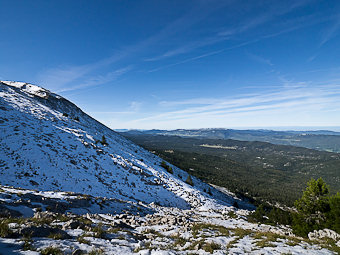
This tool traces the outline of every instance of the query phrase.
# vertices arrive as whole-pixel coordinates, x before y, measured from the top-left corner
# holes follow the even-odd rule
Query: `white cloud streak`
[[[116,75],[110,72],[100,76],[96,75],[89,75],[92,73],[103,68],[111,65],[129,57],[136,53],[140,52],[160,41],[168,38],[176,34],[189,28],[202,20],[221,7],[229,4],[229,1],[211,1],[207,2],[203,1],[198,1],[196,5],[188,12],[171,23],[155,34],[142,41],[136,43],[130,46],[120,50],[115,54],[107,58],[102,59],[98,61],[84,65],[73,66],[67,65],[49,69],[42,72],[38,75],[38,83],[54,91],[69,91],[75,89],[79,89],[87,87],[94,86],[101,84],[106,80],[111,81],[108,77]],[[85,85],[69,86],[72,82],[81,83]],[[167,55],[178,54],[175,52],[168,52]],[[115,73],[125,68],[121,68],[113,72]],[[179,48],[177,51],[181,51]]]
[[[110,82],[114,81],[120,77],[121,76],[128,72],[133,68],[129,66],[129,67],[122,68],[114,71],[109,72],[104,75],[100,75],[91,77],[86,80],[75,85],[69,86],[65,88],[62,88],[56,91],[58,93],[76,90],[92,87],[104,84]]]
[[[322,39],[320,45],[321,46],[323,46],[325,44],[334,37],[336,36],[339,30],[340,26],[340,13],[335,19],[335,20],[330,28],[326,30],[322,37]]]
[[[328,86],[313,88],[310,87],[286,89],[281,91],[268,92],[263,94],[249,94],[234,98],[214,99],[216,98],[197,98],[180,101],[164,101],[160,102],[163,112],[139,119],[133,120],[125,124],[130,127],[139,128],[160,128],[160,123],[177,128],[183,127],[186,125],[201,123],[197,128],[204,127],[215,127],[219,124],[224,123],[224,126],[228,126],[228,122],[226,118],[233,118],[244,123],[248,123],[248,126],[254,126],[254,124],[258,124],[256,118],[260,119],[264,116],[270,115],[271,122],[280,116],[290,123],[299,123],[301,116],[317,122],[317,118],[325,112],[331,112],[336,107],[340,107],[340,85],[336,86]],[[254,119],[253,122],[245,120],[248,118]],[[339,125],[340,121],[334,120],[334,123]],[[261,123],[264,125],[269,125],[274,123]],[[174,108],[180,108],[177,110],[170,110]],[[237,126],[236,122],[233,126]]]

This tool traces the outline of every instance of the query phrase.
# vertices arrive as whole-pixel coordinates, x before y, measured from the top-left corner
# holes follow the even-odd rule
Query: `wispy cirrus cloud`
[[[178,33],[182,32],[201,21],[223,6],[228,5],[230,1],[223,1],[213,0],[209,2],[203,1],[199,1],[187,12],[167,25],[158,32],[141,41],[126,47],[117,51],[117,53],[106,58],[101,59],[95,62],[83,65],[63,65],[45,70],[39,73],[37,79],[38,83],[49,88],[54,91],[68,91],[102,84],[110,81],[118,74],[122,75],[130,70],[123,67],[117,69],[113,72],[107,72],[103,74],[98,74],[101,70],[106,68],[113,64],[119,64],[120,60],[125,60],[130,57],[143,51],[162,40],[166,40],[170,37]],[[186,48],[185,48],[167,52],[166,55],[170,56],[178,54],[183,51],[187,51],[190,47],[194,48],[199,46],[194,43]],[[214,39],[212,38],[200,44],[206,44],[213,43]],[[80,84],[84,85],[73,85],[73,83]],[[134,62],[129,65],[134,65],[136,60]]]
[[[105,74],[100,76],[96,75],[89,75],[97,70],[108,66],[116,62],[125,57],[127,53],[121,52],[111,56],[92,63],[81,65],[64,65],[57,67],[44,70],[37,75],[38,83],[48,87],[50,89],[57,92],[73,90],[70,88],[78,89],[72,84],[69,83],[78,82],[83,78],[82,82],[87,83],[91,83],[90,81],[92,80],[92,85],[96,85],[95,80],[99,82],[98,84],[102,84],[105,78],[108,79],[114,75],[114,73],[120,73],[122,69],[114,71],[115,72],[110,71]],[[86,80],[83,79],[86,78]]]
[[[124,116],[129,115],[136,114],[139,112],[140,112],[142,105],[143,107],[143,102],[139,101],[132,101],[127,104],[126,110],[120,111],[98,111],[90,112],[90,114],[94,114],[98,116],[110,116],[115,115]]]
[[[99,75],[90,77],[84,81],[82,81],[78,83],[77,82],[71,86],[68,86],[64,88],[59,88],[61,89],[54,91],[58,93],[69,91],[77,90],[100,85],[110,82],[114,81],[120,77],[121,76],[130,71],[133,68],[130,66],[127,67],[123,68],[112,71],[107,73],[103,75]]]
[[[247,55],[253,60],[259,63],[271,66],[273,66],[273,64],[271,60],[262,56],[248,52],[247,51]]]
[[[274,18],[288,13],[292,11],[301,6],[305,5],[308,1],[301,1],[298,3],[293,3],[289,5],[278,8],[274,7],[269,10],[266,10],[262,13],[256,16],[250,18],[246,21],[238,25],[233,24],[233,26],[218,32],[217,34],[211,35],[204,38],[200,38],[199,40],[188,42],[183,45],[183,43],[178,47],[167,51],[157,56],[145,59],[145,61],[158,61],[167,58],[183,54],[186,54],[196,49],[222,42],[232,38],[232,36],[246,32],[270,21]]]
[[[205,38],[206,39],[201,39],[197,41],[190,42],[177,48],[173,49],[170,50],[158,56],[145,59],[145,61],[156,61],[175,56],[188,53],[196,49],[215,44],[223,41],[228,40],[228,37],[214,36],[213,37]]]
[[[340,27],[340,14],[339,14],[334,18],[332,26],[329,27],[324,33],[322,37],[322,39],[320,43],[320,46],[323,46],[325,44],[334,37],[338,34]]]
[[[227,47],[223,48],[219,50],[210,51],[200,55],[192,57],[173,63],[157,67],[150,70],[147,72],[154,72],[165,69],[171,67],[186,63],[211,56],[224,53],[224,52],[247,46],[253,44],[257,43],[261,41],[279,36],[285,34],[314,25],[321,22],[325,21],[325,19],[316,17],[313,15],[309,15],[305,17],[300,17],[297,19],[292,20],[285,25],[289,26],[286,28],[282,28],[276,32],[270,33],[263,35],[261,35],[253,39],[247,40],[243,42]],[[266,62],[270,65],[267,59],[262,58],[262,61]],[[259,57],[257,61],[260,61]]]
[[[154,72],[167,68],[178,65],[193,61],[199,59],[214,55],[221,53],[224,51],[225,51],[225,49],[221,49],[221,50],[214,51],[204,54],[190,58],[177,62],[163,66],[158,67],[148,71],[149,72],[151,73]]]
[[[280,116],[287,118],[287,115],[294,113],[297,116],[301,116],[307,120],[309,116],[313,116],[313,121],[318,114],[322,115],[326,112],[334,110],[334,107],[340,107],[340,85],[331,85],[331,86],[288,88],[282,88],[276,91],[268,91],[267,93],[255,94],[245,94],[237,97],[223,98],[218,99],[214,98],[195,98],[179,101],[162,101],[159,103],[164,112],[131,121],[128,124],[132,127],[136,126],[146,128],[149,124],[159,128],[161,123],[169,127],[190,127],[190,121],[194,125],[201,123],[197,128],[204,127],[217,127],[216,123],[220,123],[219,120],[223,120],[226,126],[226,118],[231,118],[250,124],[244,119],[248,118],[261,119],[265,114],[269,119],[274,120]],[[334,124],[340,125],[339,121],[334,120]],[[292,124],[292,118],[289,123]],[[170,110],[175,108],[177,110]]]
[[[306,1],[290,2],[278,2],[279,4],[268,5],[269,9],[264,8],[263,12],[255,16],[250,17],[236,26],[235,25],[230,28],[225,29],[219,32],[218,35],[223,36],[231,36],[243,33],[256,28],[269,22],[278,17],[288,14],[293,11],[309,3],[311,1],[307,0]]]

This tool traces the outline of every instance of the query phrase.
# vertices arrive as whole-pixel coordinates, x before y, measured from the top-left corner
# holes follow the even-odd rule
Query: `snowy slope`
[[[131,142],[92,118],[66,99],[38,86],[24,83],[2,81],[0,85],[0,224],[2,228],[0,240],[0,251],[4,254],[39,254],[52,247],[61,251],[65,254],[76,254],[94,252],[98,254],[276,254],[335,254],[340,246],[340,237],[332,241],[328,240],[310,240],[294,236],[288,226],[271,226],[248,222],[246,217],[249,211],[237,209],[230,205],[236,201],[232,194],[218,187],[220,191],[192,177],[194,185],[190,186],[183,181],[189,177],[187,173],[173,166],[173,175],[160,166],[163,160]],[[244,202],[237,200],[238,205],[242,207],[251,207]],[[108,145],[100,143],[104,134]],[[31,239],[23,235],[29,231]],[[52,233],[59,233],[63,238],[56,236]]]
[[[156,156],[131,142],[92,118],[66,99],[40,87],[28,83],[1,81],[0,89],[0,184],[10,186],[43,190],[73,191],[92,195],[146,203],[155,202],[165,206],[174,206],[185,209],[191,206],[213,207],[218,205],[204,191],[212,190],[214,197],[223,200],[228,204],[234,203],[234,199],[223,194],[194,178],[194,187],[183,182],[187,177],[187,173],[173,166],[174,174],[170,174],[160,166],[162,160]],[[101,144],[103,134],[106,139],[107,145]]]

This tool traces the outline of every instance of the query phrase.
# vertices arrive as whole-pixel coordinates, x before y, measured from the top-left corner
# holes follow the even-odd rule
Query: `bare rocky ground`
[[[109,199],[67,192],[45,192],[0,186],[0,254],[132,254],[337,254],[340,250],[336,243],[340,244],[338,234],[313,233],[310,239],[304,239],[294,236],[288,227],[248,223],[247,218],[249,211],[226,206],[218,209],[198,207],[186,210],[170,207],[163,207],[153,203],[149,204],[128,202],[115,199]]]

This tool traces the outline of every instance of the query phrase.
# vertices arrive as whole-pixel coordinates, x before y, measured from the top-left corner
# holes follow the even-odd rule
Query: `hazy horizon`
[[[225,127],[201,128],[187,128],[167,129],[163,129],[168,131],[184,129],[185,130],[190,130],[211,129],[225,129],[244,130],[262,130],[283,131],[327,131],[340,132],[340,126],[318,127],[311,127],[313,126],[307,127],[302,127],[304,126],[296,127],[278,127],[272,126],[274,127]],[[151,129],[127,129],[121,128],[123,129],[113,129],[117,131],[122,130],[153,130]],[[156,130],[158,129],[153,129]]]

